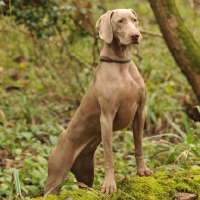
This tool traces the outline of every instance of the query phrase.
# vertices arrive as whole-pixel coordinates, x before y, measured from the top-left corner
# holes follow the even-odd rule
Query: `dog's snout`
[[[139,34],[134,34],[130,36],[132,37],[131,38],[135,40],[139,38]]]
[[[139,44],[140,36],[139,32],[135,32],[130,35],[131,37],[132,44]]]

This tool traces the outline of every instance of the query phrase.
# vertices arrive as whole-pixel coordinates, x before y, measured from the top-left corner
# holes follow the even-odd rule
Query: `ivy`
[[[51,36],[55,34],[55,27],[60,26],[61,26],[66,23],[66,19],[67,15],[65,14],[67,10],[71,10],[73,6],[69,6],[57,5],[54,1],[50,0],[36,0],[26,1],[16,0],[11,2],[9,5],[8,1],[5,2],[5,6],[3,6],[3,15],[13,16],[17,24],[21,25],[22,24],[23,24],[28,28],[31,33],[39,38],[43,38]]]

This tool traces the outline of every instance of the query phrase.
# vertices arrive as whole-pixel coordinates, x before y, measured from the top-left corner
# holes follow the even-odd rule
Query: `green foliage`
[[[5,127],[3,132],[1,128],[1,130],[4,135],[2,139],[3,144],[0,148],[5,150],[11,154],[10,159],[5,158],[5,159],[1,160],[7,163],[5,164],[12,167],[10,168],[6,168],[1,171],[1,180],[3,183],[4,187],[0,189],[2,196],[6,194],[8,196],[11,182],[9,177],[11,176],[13,167],[17,167],[19,170],[19,178],[22,183],[21,187],[24,196],[30,195],[28,194],[37,195],[39,190],[43,189],[44,184],[47,171],[46,169],[48,156],[51,150],[51,135],[49,139],[48,135],[50,132],[52,136],[56,132],[60,132],[61,130],[58,125],[54,127],[53,133],[50,131],[52,127],[45,128],[45,131],[42,132],[42,129],[37,132],[33,131],[37,131],[34,126],[30,127],[32,131],[24,128],[24,126],[17,125],[15,131]],[[43,144],[45,140],[46,145]]]
[[[35,34],[39,37],[48,37],[55,34],[55,30],[52,27],[58,25],[59,18],[62,17],[62,18],[61,22],[66,23],[64,12],[65,12],[67,11],[66,7],[62,5],[61,6],[62,9],[59,10],[56,3],[55,2],[50,0],[36,1],[27,1],[15,0],[3,7],[4,14],[8,15],[12,15],[15,17],[15,21],[19,24],[23,24],[27,26],[29,30]],[[62,10],[63,12],[61,16],[61,14],[61,10]]]
[[[5,100],[10,105],[7,110],[4,120],[2,120],[3,124],[0,128],[1,136],[1,144],[0,151],[4,153],[10,155],[7,157],[6,155],[1,158],[2,162],[9,167],[3,168],[0,172],[0,179],[3,185],[0,189],[1,196],[9,195],[9,191],[11,184],[11,179],[13,168],[19,169],[19,179],[21,183],[21,188],[23,195],[27,196],[32,195],[37,195],[39,191],[43,189],[46,177],[47,171],[47,159],[50,153],[52,148],[56,144],[57,135],[64,129],[56,120],[53,116],[56,111],[56,106],[54,106],[54,110],[51,110],[52,115],[47,114],[52,106],[48,104],[48,107],[41,106],[38,102],[34,102],[35,98],[33,97],[28,99],[24,96],[20,96],[19,93],[11,93],[15,95],[13,99],[7,96],[6,96]],[[13,102],[8,102],[11,100]]]
[[[183,113],[182,116],[182,123],[183,123],[185,127],[185,131],[181,130],[179,126],[175,123],[171,123],[172,127],[178,132],[176,134],[172,133],[159,134],[159,135],[149,137],[145,138],[145,142],[147,140],[155,140],[154,142],[156,145],[149,150],[151,155],[150,158],[153,160],[163,160],[164,166],[160,167],[164,169],[170,168],[169,169],[176,167],[174,168],[185,169],[189,168],[192,166],[198,166],[200,161],[200,153],[199,155],[200,148],[198,135],[200,130],[199,123],[198,125],[197,123],[195,128],[190,127],[189,123],[186,118],[186,117]],[[174,141],[170,142],[171,138],[176,138],[179,142],[174,143]],[[156,149],[152,148],[156,147]]]
[[[12,184],[14,184],[15,185],[16,195],[19,195],[20,198],[23,198],[21,190],[21,188],[19,180],[18,171],[15,169],[13,169],[12,180]],[[12,192],[13,187],[12,187],[9,198],[12,198],[12,194],[13,190]]]

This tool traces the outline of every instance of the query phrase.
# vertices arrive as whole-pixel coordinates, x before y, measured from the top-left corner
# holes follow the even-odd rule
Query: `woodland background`
[[[166,31],[161,27],[161,31],[154,15],[156,11],[155,0],[113,1],[97,0],[69,1],[59,0],[55,2],[50,0],[11,1],[7,0],[0,1],[0,127],[0,199],[4,199],[10,194],[13,168],[18,170],[22,193],[27,199],[42,195],[47,173],[47,161],[50,153],[63,129],[67,127],[70,120],[73,116],[93,76],[93,72],[99,61],[99,53],[102,47],[102,43],[95,28],[95,23],[100,16],[108,10],[120,8],[131,8],[136,11],[138,15],[139,25],[143,38],[140,44],[133,46],[133,59],[146,83],[148,94],[147,102],[145,107],[146,115],[143,144],[145,160],[152,171],[180,170],[199,167],[200,163],[200,125],[199,120],[200,84],[200,64],[198,60],[200,56],[200,2],[196,0],[161,0],[166,9],[160,10],[160,14],[166,11],[170,16],[171,8],[176,8],[179,14],[179,27],[185,26],[190,34],[179,32],[184,28],[177,29],[178,38],[184,36],[177,55],[181,55],[183,51],[183,58],[176,58],[177,50],[174,54],[172,45],[175,44],[171,35],[167,35],[171,31]],[[131,128],[127,128],[114,134],[113,145],[116,175],[121,178],[134,176],[136,172],[134,154],[134,148]],[[101,144],[96,153],[95,179],[94,184],[101,185],[103,178],[103,149]],[[163,19],[162,24],[170,29],[170,25]],[[71,173],[68,180],[76,181]],[[77,186],[68,185],[64,188],[72,188]],[[189,46],[185,45],[185,41],[190,41]],[[183,63],[177,61],[185,59]]]

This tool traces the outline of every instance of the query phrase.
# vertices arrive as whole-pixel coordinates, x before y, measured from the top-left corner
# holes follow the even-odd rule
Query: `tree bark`
[[[90,36],[95,37],[95,29],[94,23],[95,25],[92,13],[90,9],[92,8],[92,1],[88,0],[72,0],[73,3],[77,9],[74,15],[70,15],[71,18],[73,19],[77,26],[78,26],[82,29],[87,31]]]
[[[176,62],[187,79],[192,87],[195,94],[199,103],[200,103],[200,47],[197,43],[192,35],[185,25],[177,9],[175,4],[175,0],[149,0],[150,5],[153,11],[158,23],[164,39],[168,47]]]

